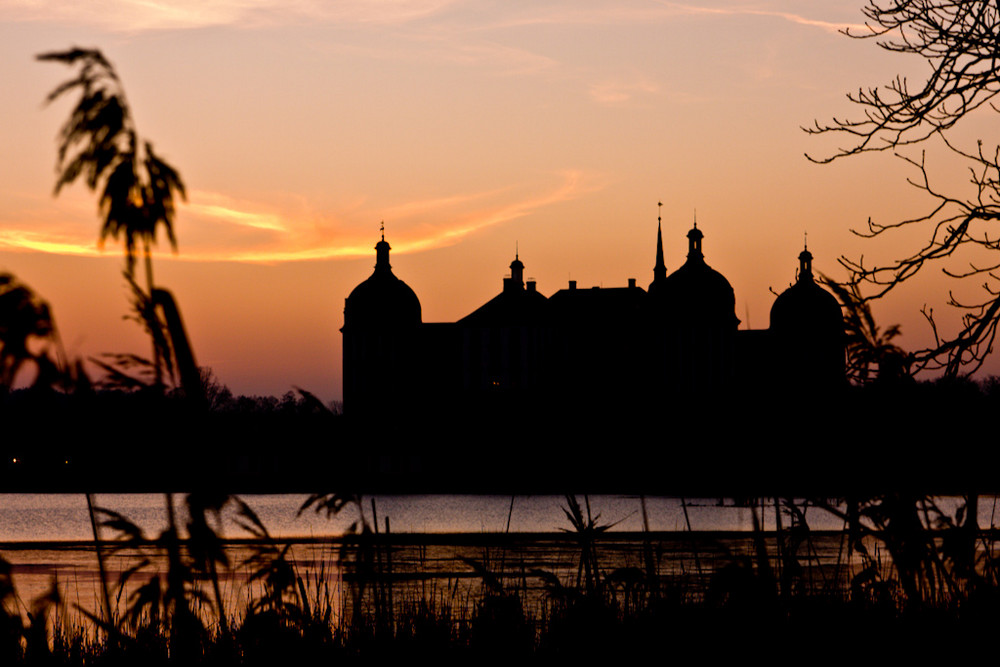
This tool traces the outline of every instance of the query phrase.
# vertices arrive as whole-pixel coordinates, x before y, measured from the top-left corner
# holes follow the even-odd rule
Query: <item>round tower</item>
[[[777,381],[789,391],[796,391],[802,388],[816,389],[837,387],[843,384],[845,375],[845,345],[843,317],[840,306],[835,297],[815,282],[812,267],[812,254],[805,247],[799,256],[799,269],[796,282],[778,296],[770,312],[770,329],[773,345],[773,357]]]
[[[411,288],[393,274],[389,260],[390,246],[382,233],[382,239],[376,244],[376,264],[372,275],[353,290],[345,301],[343,335],[344,410],[351,414],[371,413],[378,407],[400,409],[416,398],[414,394],[418,389],[418,380],[415,376],[419,327],[421,323],[421,308],[419,300]]]

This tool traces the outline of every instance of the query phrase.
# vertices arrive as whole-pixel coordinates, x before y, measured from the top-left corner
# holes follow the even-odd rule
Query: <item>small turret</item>
[[[524,265],[519,259],[517,249],[515,253],[515,258],[510,265],[511,273],[510,277],[504,279],[503,287],[504,291],[520,291],[524,289],[524,284],[523,275]]]
[[[704,236],[702,232],[697,227],[696,220],[692,229],[688,232],[687,237],[689,241],[689,251],[687,257],[690,259],[703,259],[704,257],[702,250],[702,240]]]

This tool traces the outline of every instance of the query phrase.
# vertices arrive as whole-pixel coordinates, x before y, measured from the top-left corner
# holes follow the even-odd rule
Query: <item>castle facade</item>
[[[389,260],[390,247],[383,237],[376,245],[376,269],[345,300],[343,333],[344,414],[363,416],[395,411],[473,413],[593,405],[604,408],[655,407],[667,401],[713,400],[759,392],[794,394],[834,391],[846,383],[843,316],[835,298],[814,281],[810,251],[800,253],[797,281],[776,298],[770,313],[770,328],[760,330],[739,329],[734,291],[727,279],[705,262],[702,231],[695,225],[688,233],[687,262],[669,275],[664,264],[662,234],[658,224],[653,279],[645,290],[632,278],[625,287],[580,289],[574,281],[546,298],[532,281],[524,281],[524,264],[515,256],[500,293],[455,323],[424,323],[417,294],[393,273]]]

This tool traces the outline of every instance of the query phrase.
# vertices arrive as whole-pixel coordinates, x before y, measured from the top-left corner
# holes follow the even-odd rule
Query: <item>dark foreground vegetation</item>
[[[992,377],[982,382],[960,379],[919,382],[911,380],[847,387],[835,396],[748,393],[711,399],[687,396],[640,405],[615,405],[611,400],[580,406],[523,404],[473,408],[445,406],[396,410],[368,418],[342,414],[303,392],[281,397],[229,397],[205,404],[151,391],[92,390],[67,393],[41,387],[0,393],[0,411],[5,435],[0,441],[0,491],[90,492],[143,491],[310,492],[321,487],[360,493],[560,493],[570,490],[609,493],[640,493],[710,497],[748,495],[836,496],[898,492],[949,494],[1000,492],[1000,456],[990,415],[1000,414],[1000,381]]]
[[[402,660],[496,663],[649,659],[715,661],[754,658],[820,660],[963,658],[987,647],[1000,616],[1000,588],[993,530],[981,530],[974,517],[979,498],[969,495],[952,515],[927,498],[897,494],[861,500],[795,502],[785,499],[744,499],[756,528],[737,545],[718,536],[679,533],[670,538],[647,531],[634,535],[635,559],[614,558],[607,524],[591,513],[587,497],[566,496],[561,558],[526,560],[514,541],[499,538],[477,558],[462,556],[466,580],[475,584],[460,595],[457,573],[426,577],[397,563],[407,544],[426,551],[431,536],[396,536],[362,497],[333,494],[311,496],[302,511],[350,512],[358,519],[341,544],[335,572],[305,571],[290,555],[289,546],[271,538],[253,512],[235,496],[187,495],[185,517],[170,515],[169,524],[158,536],[146,536],[125,517],[95,507],[95,535],[115,533],[116,540],[95,542],[103,599],[95,612],[64,599],[55,581],[49,593],[25,605],[18,600],[9,564],[0,569],[0,663],[7,665],[238,665],[387,663]],[[229,561],[217,519],[225,507],[255,538],[242,553],[251,573],[241,609],[228,611],[219,588],[237,564]],[[805,520],[807,510],[833,512],[844,519],[843,533],[814,535]],[[114,580],[104,573],[104,559],[119,550],[131,550],[134,566]],[[757,528],[770,511],[778,528],[767,533]],[[426,576],[434,559],[424,556],[419,559]],[[167,566],[149,569],[157,555]]]

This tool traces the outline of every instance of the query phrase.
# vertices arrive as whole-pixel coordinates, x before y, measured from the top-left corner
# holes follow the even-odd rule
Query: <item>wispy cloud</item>
[[[190,211],[196,215],[234,225],[279,232],[288,230],[278,214],[268,212],[239,210],[231,199],[218,194],[205,192],[193,192],[192,197],[192,202],[189,207]]]
[[[340,25],[392,25],[405,24],[448,13],[447,23],[468,30],[484,30],[542,25],[605,25],[646,24],[680,14],[773,16],[795,23],[831,31],[866,28],[861,24],[841,23],[811,18],[794,12],[726,5],[712,7],[665,1],[651,5],[644,2],[550,3],[490,7],[464,4],[455,0],[258,0],[54,0],[0,0],[0,9],[6,21],[40,21],[80,23],[125,32],[172,29],[186,29],[225,25],[255,27],[319,21]]]
[[[308,260],[347,258],[370,255],[375,233],[374,223],[383,218],[391,225],[394,252],[416,252],[453,244],[479,230],[529,215],[551,205],[577,198],[604,186],[598,178],[575,169],[550,176],[555,182],[546,187],[535,185],[514,185],[489,190],[374,206],[367,202],[355,202],[338,212],[317,213],[298,203],[280,205],[231,198],[221,194],[201,191],[190,192],[190,203],[179,210],[180,259],[196,261],[227,261],[273,263]],[[67,255],[92,256],[102,253],[95,241],[93,223],[75,225],[69,232],[65,223],[46,225],[35,219],[29,225],[6,222],[0,232],[0,250],[51,253]],[[113,241],[103,252],[110,252]]]
[[[838,33],[848,29],[856,31],[866,30],[866,26],[862,24],[844,22],[844,23],[813,19],[796,13],[774,10],[727,6],[717,7],[694,6],[671,2],[661,2],[662,6],[684,14],[699,15],[714,15],[731,16],[740,15],[763,16],[779,18],[795,24],[818,28],[827,32]]]
[[[224,25],[241,25],[250,27],[318,20],[342,23],[401,23],[429,16],[450,5],[453,0],[340,0],[333,2],[317,0],[89,0],[82,2],[75,0],[0,0],[0,10],[7,21],[47,21],[79,23],[125,32],[172,29],[185,29]]]
[[[505,11],[492,15],[483,15],[481,21],[472,29],[487,30],[552,25],[586,25],[590,26],[643,25],[665,21],[678,16],[701,14],[706,15],[748,15],[771,16],[802,25],[819,28],[831,32],[838,32],[846,28],[855,29],[864,29],[865,25],[815,19],[793,12],[747,6],[742,0],[718,0],[715,6],[693,5],[664,0],[654,3],[619,0],[602,3],[583,3],[572,0],[568,2],[529,3],[524,5],[506,7]]]
[[[297,225],[294,231],[281,237],[273,246],[228,252],[226,258],[233,261],[272,262],[362,257],[370,255],[374,238],[373,220],[386,219],[391,233],[394,252],[401,253],[417,252],[454,244],[471,234],[488,227],[518,219],[551,205],[577,198],[600,189],[604,185],[596,178],[575,169],[557,175],[561,182],[533,195],[523,187],[512,187],[395,204],[382,208],[355,211],[350,221],[340,220],[336,223],[319,220],[307,225]],[[358,231],[363,226],[372,228],[363,232]]]
[[[606,105],[618,105],[632,101],[635,97],[654,94],[660,92],[660,87],[657,83],[643,77],[635,80],[613,81],[607,80],[594,83],[590,85],[588,92],[591,98],[598,103]]]
[[[92,237],[89,242],[76,235],[62,235],[50,232],[31,231],[22,229],[0,229],[0,249],[11,251],[31,251],[65,255],[84,256],[95,256],[101,253]]]

